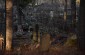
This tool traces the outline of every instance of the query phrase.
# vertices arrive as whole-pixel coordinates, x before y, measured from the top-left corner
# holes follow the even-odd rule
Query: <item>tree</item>
[[[66,23],[67,17],[67,0],[65,0],[65,1],[64,5],[65,3],[64,8],[64,31],[67,31],[67,27]]]
[[[20,17],[24,15],[23,14],[22,9],[26,7],[27,4],[32,3],[32,0],[13,0],[14,4],[12,4],[17,6],[18,15],[19,21],[18,19],[19,24],[18,22],[19,26],[21,23],[21,18],[23,17]]]
[[[12,0],[6,0],[6,50],[9,51],[10,51],[12,46],[11,47],[12,41]]]
[[[84,25],[85,21],[85,0],[80,0],[80,11],[79,15],[78,26],[77,24],[78,28],[77,27],[78,32],[77,34],[78,36],[78,46],[81,50],[85,50],[85,23]]]
[[[71,13],[72,17],[72,22],[73,20],[72,24],[72,28],[74,31],[75,33],[76,23],[76,0],[71,0],[71,11],[72,15]]]
[[[35,26],[36,36],[38,41],[38,35],[39,25],[37,23]]]
[[[36,0],[13,0],[15,6],[16,5],[17,5],[22,8],[26,7],[27,4],[32,3]]]

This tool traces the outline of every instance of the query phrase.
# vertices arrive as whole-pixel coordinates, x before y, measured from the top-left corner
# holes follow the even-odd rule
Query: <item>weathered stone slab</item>
[[[40,51],[48,51],[50,46],[50,35],[49,34],[45,34],[41,37],[40,44]]]

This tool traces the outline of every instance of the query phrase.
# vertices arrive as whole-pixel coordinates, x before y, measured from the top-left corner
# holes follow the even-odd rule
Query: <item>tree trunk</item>
[[[9,51],[11,50],[12,44],[12,0],[6,0],[6,50]]]
[[[85,0],[80,0],[80,14],[78,22],[78,30],[77,28],[78,32],[78,46],[81,50],[85,50],[85,23],[84,25],[85,21]]]
[[[67,32],[67,24],[66,26],[67,20],[67,0],[65,0],[64,3],[64,31]]]
[[[71,0],[71,9],[72,21],[72,29],[73,31],[71,32],[75,32],[76,24],[76,0]]]
[[[64,20],[66,23],[67,15],[67,0],[65,0],[65,1],[64,5],[65,3],[64,7],[65,5],[64,10]]]

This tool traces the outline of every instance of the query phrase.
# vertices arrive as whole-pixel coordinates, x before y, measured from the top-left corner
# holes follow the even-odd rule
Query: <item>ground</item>
[[[39,43],[32,44],[28,45],[20,46],[22,47],[14,48],[13,50],[9,51],[0,51],[0,55],[85,55],[84,51],[79,50],[79,48],[77,46],[76,41],[76,36],[75,35],[71,36],[73,37],[67,38],[67,41],[63,44],[65,45],[60,45],[62,44],[58,43],[54,45],[50,45],[50,49],[49,47],[48,51],[40,51],[40,47]],[[74,36],[75,38],[73,38]]]
[[[72,46],[67,47],[69,46],[62,46],[60,47],[53,47],[49,48],[49,51],[42,52],[38,50],[40,49],[38,48],[31,50],[30,48],[30,50],[23,48],[25,49],[18,50],[20,49],[9,52],[4,53],[3,55],[84,55],[84,52],[77,49],[79,48]]]

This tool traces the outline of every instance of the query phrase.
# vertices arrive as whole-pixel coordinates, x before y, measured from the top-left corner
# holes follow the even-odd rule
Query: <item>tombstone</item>
[[[3,46],[4,40],[1,34],[0,37],[0,50],[3,50]]]
[[[37,41],[36,32],[33,32],[33,42]]]
[[[40,51],[48,51],[50,46],[50,35],[48,34],[44,34],[41,38],[40,47]]]
[[[33,31],[33,43],[37,42],[40,43],[40,32],[38,32],[38,38],[35,31],[34,33]]]
[[[40,43],[40,32],[38,32],[38,43]]]

